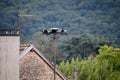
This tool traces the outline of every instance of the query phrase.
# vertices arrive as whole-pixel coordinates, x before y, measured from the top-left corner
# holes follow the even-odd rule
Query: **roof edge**
[[[41,57],[45,62],[45,64],[46,62],[48,66],[52,68],[53,71],[54,69],[54,68],[52,64],[41,54],[43,53],[39,51],[32,45],[30,46],[24,50],[25,51],[20,52],[20,60],[31,50],[33,49],[36,53],[37,55],[38,53],[39,57]],[[65,76],[63,75],[56,69],[56,74],[57,74],[64,80],[66,80]]]

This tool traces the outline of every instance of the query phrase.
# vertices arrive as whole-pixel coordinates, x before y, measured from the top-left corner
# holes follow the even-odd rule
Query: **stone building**
[[[29,45],[23,44],[25,45],[20,45],[20,40],[19,29],[0,29],[0,80],[54,80],[54,68],[52,64],[43,56],[41,52],[36,49],[33,45]],[[77,80],[76,75],[75,75],[74,79],[70,79],[66,78],[57,70],[56,71],[56,80]]]
[[[50,64],[50,63],[42,54],[42,53],[37,50],[33,45],[21,45],[20,48],[20,60],[19,64],[20,70],[20,80],[54,80],[54,68],[52,64]],[[57,70],[56,71],[56,80],[66,80],[64,76]]]

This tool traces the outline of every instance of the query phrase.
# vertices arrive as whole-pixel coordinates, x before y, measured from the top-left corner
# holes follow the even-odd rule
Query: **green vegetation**
[[[46,57],[50,60],[53,61],[52,41],[51,36],[46,36],[41,33],[43,29],[54,27],[62,28],[68,30],[68,35],[64,36],[57,36],[57,47],[58,45],[57,52],[57,62],[63,61],[58,65],[58,69],[66,76],[73,76],[73,72],[74,68],[78,68],[78,75],[80,80],[120,80],[120,48],[115,48],[110,46],[120,47],[120,0],[0,0],[0,28],[16,27],[20,27],[21,33],[21,43],[31,43],[35,45],[39,50],[43,52]],[[26,16],[22,17],[18,17],[19,14],[29,14],[34,16],[30,16],[32,17]]]
[[[62,61],[58,66],[57,64],[57,67],[62,73],[64,73],[65,76],[69,76],[73,77],[73,72],[74,68],[77,68],[78,70],[78,74],[79,80],[120,80],[120,48],[115,48],[110,46],[104,45],[106,46],[102,46],[99,50],[99,55],[98,55],[95,57],[91,56],[87,59],[82,59],[79,57],[75,58],[71,58],[73,59],[69,62],[69,61],[64,62],[66,61]]]
[[[17,0],[19,1],[13,0],[0,0],[0,28],[9,27],[18,27],[17,22],[17,15],[20,14],[30,14],[34,16],[30,17],[20,17],[19,20],[19,26],[21,29],[22,38],[21,41],[24,42],[28,42],[32,37],[34,33],[41,31],[46,28],[55,27],[63,28],[68,30],[69,35],[68,36],[76,35],[89,34],[95,34],[98,36],[103,36],[108,39],[110,40],[114,40],[116,45],[120,46],[120,42],[119,44],[120,38],[120,26],[119,28],[120,24],[120,0],[91,0],[93,1],[87,0]]]
[[[61,50],[62,50],[63,53],[67,55],[66,56],[67,60],[71,60],[72,57],[78,57],[76,56],[81,55],[82,58],[86,58],[91,55],[96,56],[97,52],[98,54],[98,48],[99,50],[100,46],[102,46],[106,44],[108,45],[112,45],[113,46],[114,45],[113,42],[107,41],[109,40],[104,39],[104,37],[100,37],[91,35],[83,35],[79,36],[73,37],[72,38],[66,41],[64,39],[64,43],[62,40],[62,43],[59,48]]]
[[[20,27],[21,33],[21,43],[31,43],[35,45],[40,51],[42,51],[47,58],[51,60],[53,59],[52,52],[53,54],[52,49],[51,44],[52,46],[52,41],[51,36],[47,37],[43,35],[41,33],[43,29],[54,27],[62,28],[68,30],[68,35],[64,36],[58,36],[57,44],[58,42],[57,58],[57,62],[59,62],[62,60],[71,60],[71,58],[80,55],[83,57],[81,58],[86,58],[90,55],[96,56],[97,52],[97,51],[100,47],[101,46],[105,44],[120,47],[120,0],[0,0],[0,28],[11,27]],[[30,16],[19,17],[21,16],[18,17],[19,14],[29,14],[34,16],[28,17]]]

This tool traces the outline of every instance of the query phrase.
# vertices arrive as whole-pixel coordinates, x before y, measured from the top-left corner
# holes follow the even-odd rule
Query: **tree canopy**
[[[66,59],[66,58],[70,60],[73,56],[77,56],[77,54],[81,54],[82,57],[87,57],[91,54],[96,55],[96,53],[100,46],[106,44],[112,44],[108,42],[111,42],[118,47],[120,47],[120,0],[0,0],[0,28],[7,28],[12,27],[17,28],[15,27],[20,27],[21,37],[21,43],[32,43],[39,49],[43,52],[46,53],[46,56],[49,56],[49,52],[52,53],[51,46],[50,48],[48,47],[52,45],[51,42],[51,36],[47,38],[48,37],[43,36],[41,33],[43,29],[47,29],[52,27],[56,27],[68,30],[68,35],[64,36],[58,36],[58,45],[63,45],[58,47],[58,61],[61,60]],[[19,16],[20,14],[31,15],[33,16]],[[93,36],[82,36],[85,34],[91,35]],[[68,41],[68,42],[61,40],[63,39]],[[77,38],[73,36],[75,36],[80,36]],[[52,59],[52,57],[50,54],[50,58]],[[102,38],[99,37],[103,36],[102,37]],[[63,53],[61,54],[59,54],[59,53]]]
[[[78,80],[119,80],[120,78],[120,48],[116,48],[109,46],[106,45],[102,46],[99,50],[99,55],[98,55],[95,57],[94,58],[90,56],[88,59],[84,59],[84,60],[79,57],[75,58],[71,58],[73,59],[69,62],[69,61],[64,62],[66,61],[62,61],[57,67],[62,73],[64,73],[65,76],[69,76],[73,77],[73,72],[76,67],[78,70],[78,78],[79,76]]]
[[[101,46],[106,45],[104,44],[111,45],[113,46],[113,42],[110,41],[105,39],[104,37],[92,36],[94,35],[86,34],[88,35],[84,35],[73,37],[70,39],[66,41],[62,42],[62,43],[59,48],[61,51],[62,49],[62,53],[66,54],[66,58],[67,60],[71,60],[72,57],[77,57],[79,54],[82,58],[86,58],[91,55],[96,56],[98,52],[98,50],[100,47]]]
[[[0,28],[11,27],[18,27],[18,25],[21,29],[22,38],[22,42],[25,42],[31,39],[32,39],[33,34],[43,30],[43,29],[48,28],[54,27],[63,28],[68,30],[68,37],[73,35],[90,34],[102,35],[103,36],[110,40],[114,40],[116,45],[120,46],[119,39],[120,41],[120,26],[120,1],[118,0],[91,0],[93,1],[87,0],[49,0],[17,0],[19,1],[13,0],[1,0],[0,3]],[[34,16],[30,17],[28,16],[20,17],[20,15],[18,20],[18,16],[19,14],[30,14]],[[18,24],[19,22],[19,26]]]

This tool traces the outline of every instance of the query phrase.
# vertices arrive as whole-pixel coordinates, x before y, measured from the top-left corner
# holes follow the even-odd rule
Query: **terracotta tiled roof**
[[[30,46],[30,44],[21,44],[20,47],[20,52],[25,50],[26,48]]]

